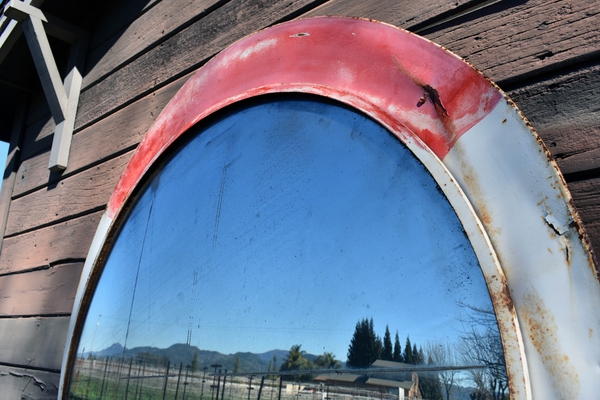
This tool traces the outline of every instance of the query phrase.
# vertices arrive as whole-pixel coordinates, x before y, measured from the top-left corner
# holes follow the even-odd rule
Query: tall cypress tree
[[[367,366],[370,366],[373,362],[381,357],[383,346],[381,338],[375,333],[374,328],[374,323],[372,317],[369,321],[369,341],[370,347],[369,345],[370,350],[368,358],[370,360]]]
[[[404,352],[403,357],[404,362],[408,364],[414,364],[411,343],[409,337],[407,336]]]
[[[369,320],[365,318],[357,323],[354,333],[349,346],[347,357],[347,366],[353,368],[367,368],[378,358],[381,351],[381,340],[375,335],[374,328],[373,319]]]
[[[416,344],[417,343],[413,344],[412,355],[412,363],[414,364],[418,364],[420,363],[418,350]]]
[[[369,323],[367,319],[363,319],[356,324],[355,331],[351,340],[347,356],[347,365],[352,368],[361,368],[368,367],[368,355],[370,352],[369,329]]]
[[[402,354],[402,350],[399,338],[398,331],[396,331],[395,338],[395,340],[393,352],[393,361],[398,362],[403,362]]]
[[[381,359],[391,361],[393,360],[393,350],[390,332],[389,333],[389,328],[386,324],[386,329],[383,341],[383,347],[381,357]]]

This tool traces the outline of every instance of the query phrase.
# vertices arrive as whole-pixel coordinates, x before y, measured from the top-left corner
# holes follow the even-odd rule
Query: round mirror
[[[89,306],[70,380],[69,397],[75,399],[253,399],[347,399],[354,397],[442,399],[450,392],[457,399],[494,392],[498,399],[508,395],[504,356],[492,305],[478,261],[455,213],[429,172],[395,136],[362,113],[341,104],[314,96],[278,95],[255,98],[226,109],[188,134],[189,141],[181,146],[141,190],[114,238]]]

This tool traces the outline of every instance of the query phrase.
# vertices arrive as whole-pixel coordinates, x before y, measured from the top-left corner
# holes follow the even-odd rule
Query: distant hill
[[[289,352],[289,350],[271,350],[266,352],[258,354],[256,355],[262,360],[268,362],[273,359],[273,355],[277,357],[278,364],[280,365],[281,363],[285,358]]]
[[[195,354],[198,353],[198,369],[205,367],[212,371],[211,365],[220,365],[219,369],[233,371],[235,363],[236,357],[239,357],[239,372],[268,371],[269,364],[273,358],[273,356],[277,356],[277,366],[279,367],[290,351],[277,349],[257,354],[249,352],[241,352],[234,354],[224,354],[214,351],[202,350],[195,346],[191,346],[186,344],[175,344],[165,349],[153,347],[145,346],[128,349],[123,353],[124,349],[120,343],[115,343],[110,346],[102,350],[91,353],[96,357],[119,357],[123,356],[127,359],[132,357],[144,359],[151,363],[162,364],[168,360],[173,365],[177,365],[182,362],[184,366],[192,363]],[[305,354],[305,358],[314,361],[317,356],[312,354]],[[89,354],[86,352],[85,357]]]
[[[101,357],[105,358],[110,356],[111,357],[122,354],[123,350],[123,346],[119,343],[115,343],[110,346],[98,352],[93,352],[92,354],[97,357]]]

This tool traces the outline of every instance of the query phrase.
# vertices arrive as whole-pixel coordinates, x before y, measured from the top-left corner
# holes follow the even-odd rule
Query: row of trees
[[[347,357],[347,366],[351,368],[368,368],[372,363],[378,359],[416,365],[433,364],[433,360],[430,359],[426,361],[425,354],[421,346],[417,347],[417,343],[411,343],[409,335],[406,339],[404,349],[401,346],[398,332],[396,331],[394,343],[392,346],[391,335],[387,324],[383,340],[375,333],[373,319],[368,319],[364,318],[358,322],[349,346]],[[421,374],[419,381],[419,390],[424,398],[435,400],[442,399],[442,390],[440,385],[440,381],[436,377],[429,374]]]
[[[401,347],[397,330],[393,345],[388,325],[382,338],[375,333],[373,319],[363,319],[358,322],[349,346],[347,357],[347,366],[351,368],[367,368],[377,359],[420,365],[442,366],[477,365],[486,368],[475,368],[461,374],[457,369],[447,369],[434,373],[421,373],[419,383],[421,394],[428,399],[450,399],[453,388],[458,385],[458,381],[468,376],[469,384],[475,386],[471,398],[475,400],[504,400],[507,396],[508,383],[504,353],[494,311],[460,304],[465,310],[463,322],[463,331],[458,343],[436,342],[427,342],[424,349],[411,341],[407,335],[404,348]]]
[[[388,325],[382,338],[376,334],[373,319],[364,318],[357,323],[348,348],[346,368],[368,368],[378,359],[416,365],[447,366],[451,368],[435,372],[419,372],[419,388],[423,398],[434,400],[449,400],[453,391],[460,383],[474,388],[470,398],[474,400],[504,400],[508,395],[508,382],[503,350],[494,311],[462,305],[465,309],[462,335],[457,343],[427,341],[423,347],[411,342],[410,337],[406,337],[404,348],[401,344],[397,330],[393,341]],[[279,367],[275,354],[269,363],[268,372],[285,371],[306,371],[306,374],[294,374],[296,380],[309,380],[313,378],[312,371],[318,369],[343,369],[342,363],[336,359],[333,353],[325,352],[317,357],[308,357],[299,343],[293,346]],[[136,358],[152,364],[166,364],[169,359],[165,356],[161,357],[150,353],[139,353]],[[465,365],[485,366],[461,372],[450,367]],[[192,372],[198,371],[198,355],[196,352],[190,364]],[[240,357],[236,354],[233,372],[240,372]],[[398,377],[394,379],[411,379],[410,374],[403,378]]]
[[[424,364],[425,358],[422,348],[417,349],[417,345],[410,342],[410,338],[407,336],[403,351],[402,349],[398,333],[396,330],[394,345],[392,345],[391,335],[387,324],[383,340],[375,333],[373,321],[365,318],[357,323],[353,336],[350,343],[347,358],[347,366],[351,368],[367,368],[377,359],[399,362],[410,364]]]

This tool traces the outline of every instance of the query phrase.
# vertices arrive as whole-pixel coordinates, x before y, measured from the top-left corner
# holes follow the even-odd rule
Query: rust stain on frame
[[[577,389],[579,385],[579,378],[576,370],[570,362],[568,355],[559,351],[559,340],[556,335],[558,329],[554,316],[551,311],[546,308],[543,301],[537,293],[534,287],[532,287],[529,294],[525,298],[525,304],[518,308],[524,327],[536,350],[543,359],[548,371],[552,376],[550,381],[555,393],[562,399],[568,399],[577,398],[578,394]]]

